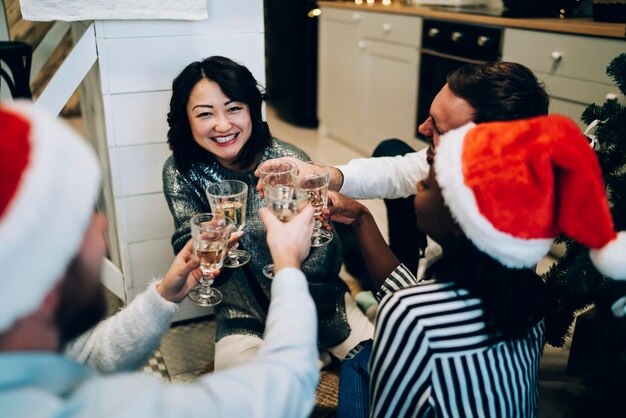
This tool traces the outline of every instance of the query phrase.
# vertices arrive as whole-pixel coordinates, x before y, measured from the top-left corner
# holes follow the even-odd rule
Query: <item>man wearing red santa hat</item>
[[[126,308],[79,339],[71,348],[77,362],[60,353],[65,344],[97,323],[104,312],[99,273],[106,250],[106,218],[94,210],[100,186],[100,171],[94,152],[69,127],[30,104],[16,103],[0,107],[0,317],[0,408],[3,418],[59,416],[70,417],[156,417],[197,416],[306,417],[312,409],[318,377],[315,309],[299,264],[308,255],[313,223],[313,209],[309,206],[291,222],[282,224],[265,209],[260,215],[268,230],[267,239],[277,273],[272,285],[272,298],[263,346],[255,358],[240,366],[207,376],[190,385],[167,385],[152,376],[136,373],[102,375],[81,362],[87,362],[103,370],[114,370],[138,366],[154,349],[177,309],[177,304],[197,282],[199,261],[193,255],[189,243],[179,254],[162,280],[156,281]]]

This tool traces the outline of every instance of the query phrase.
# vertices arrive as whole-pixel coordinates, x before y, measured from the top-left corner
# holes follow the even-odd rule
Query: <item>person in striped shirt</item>
[[[476,126],[472,123],[443,135],[427,178],[419,182],[414,203],[419,227],[443,247],[443,256],[427,270],[426,280],[418,282],[409,270],[399,263],[382,238],[369,211],[356,201],[331,192],[330,220],[351,224],[370,271],[375,278],[390,270],[377,295],[380,299],[370,363],[369,412],[372,417],[436,416],[457,417],[536,417],[538,406],[538,368],[543,346],[543,314],[547,303],[542,281],[531,269],[548,251],[555,234],[565,233],[593,248],[592,259],[602,273],[612,277],[626,276],[626,266],[612,256],[625,252],[625,239],[614,232],[596,158],[574,123],[563,117],[546,116],[522,121],[488,123]],[[584,220],[572,216],[589,191],[597,205]],[[569,166],[583,171],[576,184],[565,172]],[[570,198],[574,190],[585,190],[582,200]],[[554,138],[555,147],[546,145],[546,137]]]
[[[537,373],[543,345],[543,287],[540,279],[531,269],[515,270],[509,269],[476,248],[462,233],[444,206],[432,169],[431,174],[419,184],[415,200],[418,223],[444,250],[444,255],[429,270],[425,279],[418,283],[412,272],[397,260],[386,245],[370,245],[378,241],[384,241],[370,212],[358,202],[333,193],[332,219],[339,222],[339,212],[349,212],[354,221],[352,225],[366,260],[372,260],[368,265],[384,260],[396,266],[383,282],[376,296],[380,300],[369,368],[370,380],[369,395],[370,417],[482,416],[487,417],[534,416],[537,409]]]

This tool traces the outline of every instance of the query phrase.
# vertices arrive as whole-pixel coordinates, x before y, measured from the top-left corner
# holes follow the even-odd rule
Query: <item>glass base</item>
[[[209,307],[214,306],[218,304],[223,300],[223,296],[221,292],[214,288],[203,288],[202,286],[198,286],[190,290],[188,295],[189,299],[198,305],[205,307]]]
[[[231,249],[224,259],[223,267],[230,268],[237,268],[242,266],[246,264],[250,261],[250,255],[247,251],[243,250],[235,249]]]
[[[272,279],[274,278],[275,273],[274,268],[274,264],[268,264],[263,267],[262,271],[265,276],[266,277],[271,280]]]
[[[333,240],[333,235],[331,232],[324,229],[320,229],[318,230],[314,230],[311,240],[311,247],[321,247],[326,245]]]

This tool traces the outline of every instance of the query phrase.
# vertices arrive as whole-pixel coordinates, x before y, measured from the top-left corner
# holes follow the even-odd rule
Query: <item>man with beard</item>
[[[309,294],[306,279],[299,269],[301,261],[308,255],[313,211],[310,205],[290,222],[283,224],[265,209],[260,215],[267,228],[267,240],[277,272],[272,285],[272,296],[263,346],[255,358],[242,365],[210,375],[188,385],[167,385],[150,375],[135,373],[102,375],[83,363],[105,370],[124,369],[140,363],[155,347],[177,309],[176,305],[197,282],[199,261],[193,256],[190,242],[183,248],[162,280],[156,281],[124,310],[85,333],[101,319],[104,309],[99,273],[106,250],[106,218],[93,210],[99,190],[100,171],[93,151],[70,128],[27,103],[14,103],[0,108],[0,286],[0,409],[4,418],[61,416],[68,417],[206,416],[305,417],[311,412],[318,376],[315,309]],[[68,349],[77,362],[61,352]]]

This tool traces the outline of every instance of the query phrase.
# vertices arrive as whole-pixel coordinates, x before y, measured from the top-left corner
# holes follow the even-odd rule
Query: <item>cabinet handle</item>
[[[613,93],[609,93],[606,95],[606,99],[609,100],[616,100],[617,98],[617,94]]]
[[[435,28],[430,28],[428,32],[428,36],[431,38],[432,38],[436,37],[439,33],[439,29]]]
[[[477,42],[478,46],[482,47],[484,46],[491,41],[490,37],[482,35],[484,36],[478,36]]]
[[[451,39],[453,42],[457,42],[458,41],[463,37],[463,33],[462,32],[454,31],[451,35]]]
[[[382,26],[383,31],[386,32],[390,32],[391,30],[391,24],[387,23],[384,23]]]
[[[358,48],[361,50],[365,50],[367,45],[365,41],[362,40],[358,42]]]
[[[360,13],[353,13],[352,18],[354,19],[352,20],[358,21],[362,18],[361,17]]]
[[[556,62],[560,61],[561,60],[563,55],[561,52],[557,51],[553,51],[551,54],[551,58]]]

